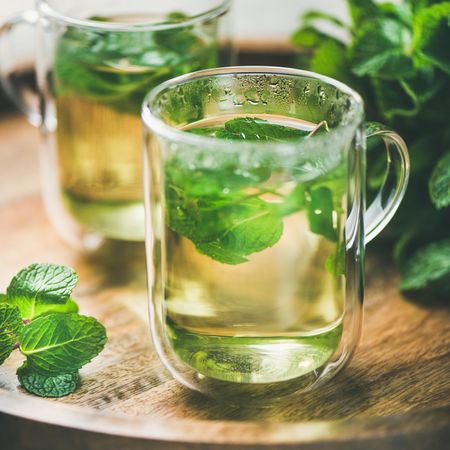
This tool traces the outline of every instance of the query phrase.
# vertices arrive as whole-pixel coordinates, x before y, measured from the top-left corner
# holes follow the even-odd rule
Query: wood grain
[[[397,290],[398,274],[381,252],[370,256],[367,269],[367,287],[363,338],[354,359],[346,369],[320,391],[306,395],[295,405],[259,410],[224,406],[186,389],[170,378],[159,363],[151,344],[148,329],[144,249],[142,244],[111,243],[94,255],[85,255],[75,252],[60,241],[46,219],[40,199],[35,190],[37,175],[35,163],[36,141],[34,131],[18,119],[8,118],[9,129],[19,130],[23,150],[14,156],[14,138],[7,146],[2,139],[0,177],[2,190],[0,200],[0,291],[4,291],[12,276],[25,265],[40,260],[72,265],[80,275],[80,282],[74,293],[83,313],[95,316],[106,325],[110,337],[105,351],[82,370],[82,385],[74,394],[59,400],[46,400],[27,395],[18,385],[15,371],[22,358],[18,352],[0,367],[0,448],[5,450],[52,449],[64,444],[64,449],[203,449],[224,448],[380,449],[444,449],[450,438],[450,329],[449,312],[446,306],[429,300],[421,303],[404,299]],[[21,191],[20,177],[27,177],[28,187]],[[0,133],[5,133],[4,123],[0,123]]]

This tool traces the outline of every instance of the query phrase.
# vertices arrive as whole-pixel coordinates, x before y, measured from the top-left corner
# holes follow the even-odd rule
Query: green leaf
[[[438,162],[433,170],[429,183],[429,188],[430,196],[436,208],[443,208],[450,205],[450,152],[447,152]]]
[[[310,197],[308,203],[308,216],[311,232],[321,235],[334,242],[337,242],[337,232],[333,223],[333,196],[331,190],[326,187],[320,187],[320,188],[310,190]]]
[[[338,41],[330,38],[322,41],[322,42],[317,48],[310,61],[310,70],[335,78],[343,82],[348,83],[351,81],[351,75],[348,69],[349,64],[346,47]]]
[[[290,39],[292,43],[300,48],[305,49],[312,49],[317,47],[322,41],[330,38],[329,35],[325,34],[313,27],[309,26],[304,26],[297,30],[292,34]]]
[[[22,387],[31,393],[41,397],[59,398],[70,394],[74,392],[79,382],[79,376],[78,372],[64,374],[53,376],[45,376],[31,370],[25,362],[17,371],[17,376]]]
[[[170,207],[169,226],[175,232],[190,239],[200,252],[220,262],[228,264],[237,264],[245,262],[250,254],[261,251],[272,246],[280,239],[283,228],[283,223],[276,209],[266,202],[255,197],[243,196],[237,199],[202,202],[193,202],[191,207],[183,210],[175,205]]]
[[[246,140],[258,140],[274,142],[285,142],[286,140],[303,138],[307,136],[309,132],[304,130],[290,127],[283,125],[274,124],[262,119],[247,117],[242,118],[237,118],[227,121],[224,126],[227,134],[223,135],[218,135],[216,132],[216,137],[228,138]]]
[[[379,13],[377,5],[371,0],[347,0],[349,7],[352,20],[355,25],[358,25],[367,21],[373,20]]]
[[[427,8],[422,8],[414,18],[414,41],[415,61],[417,65],[431,64],[439,68],[450,75],[450,47],[447,42],[450,42],[450,2],[440,2]]]
[[[29,369],[44,375],[57,375],[75,372],[95,357],[103,348],[107,340],[105,328],[95,318],[78,315],[74,313],[53,313],[36,318],[23,329],[19,338],[21,352],[27,357],[27,361]]]
[[[0,293],[0,303],[6,303],[7,301],[7,295],[4,293]]]
[[[406,265],[400,287],[404,290],[414,290],[424,288],[429,284],[445,277],[450,274],[450,239],[435,242],[418,250],[410,259]]]
[[[16,343],[23,325],[19,310],[16,306],[2,303],[0,305],[0,364],[3,363],[13,350]]]
[[[50,304],[65,304],[78,280],[78,277],[74,270],[68,267],[54,264],[41,264],[35,263],[21,270],[12,280],[7,290],[8,303],[14,304],[18,306],[21,312],[23,318],[32,320],[36,315],[36,310]]]
[[[40,304],[36,305],[34,317],[35,318],[45,314],[56,312],[63,313],[76,313],[80,310],[77,304],[73,299],[69,298],[64,304]]]
[[[409,55],[411,51],[411,41],[412,37],[411,30],[398,21],[390,18],[379,18],[367,22],[359,29],[351,47],[351,61],[353,73],[359,76],[370,75],[385,79],[396,79],[399,77],[405,77],[413,75],[415,70],[413,63]]]

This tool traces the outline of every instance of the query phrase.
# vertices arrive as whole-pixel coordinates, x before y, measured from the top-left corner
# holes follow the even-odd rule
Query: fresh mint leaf
[[[0,303],[4,303],[7,302],[7,295],[4,293],[0,293]]]
[[[347,2],[349,6],[350,12],[351,17],[353,22],[357,26],[368,21],[372,20],[379,15],[379,10],[377,6],[373,0],[348,0]]]
[[[35,263],[21,270],[12,280],[7,289],[7,293],[8,303],[13,304],[18,306],[24,319],[33,319],[36,315],[36,311],[44,305],[61,304],[65,304],[78,280],[78,277],[73,269],[65,266],[52,264],[43,264]]]
[[[106,331],[102,324],[92,317],[83,316],[73,313],[53,313],[36,318],[22,330],[19,340],[21,353],[27,357],[27,362],[29,369],[42,375],[60,375],[75,372],[95,357],[103,348],[106,342]]]
[[[274,245],[282,235],[283,223],[275,208],[263,200],[253,197],[243,196],[238,198],[191,202],[190,206],[183,209],[176,204],[169,207],[169,227],[177,233],[190,239],[200,252],[218,261],[228,264],[237,264],[245,262],[250,254],[261,251]]]
[[[337,232],[334,226],[333,217],[333,195],[330,189],[326,187],[318,187],[320,188],[310,190],[307,206],[308,204],[308,217],[311,232],[324,236],[329,240],[335,242],[337,241]]]
[[[41,397],[46,397],[59,398],[70,394],[75,391],[76,388],[79,383],[79,376],[78,372],[57,375],[55,376],[45,376],[31,370],[25,362],[17,371],[17,376],[22,387],[31,393]]]
[[[226,135],[218,135],[216,132],[216,137],[249,140],[257,140],[275,142],[284,142],[291,139],[300,139],[305,137],[309,134],[307,131],[282,125],[274,124],[262,119],[247,117],[237,118],[227,121],[224,126]]]
[[[36,305],[34,316],[34,318],[38,317],[42,315],[56,312],[63,313],[77,313],[79,310],[78,304],[72,299],[70,298],[63,304],[46,304],[44,303]]]
[[[430,196],[434,204],[438,209],[446,207],[450,205],[450,152],[447,152],[438,162],[433,170],[429,183],[429,188]]]
[[[445,44],[450,42],[450,2],[440,2],[426,8],[422,8],[414,18],[414,41],[415,63],[421,66],[423,62],[431,64],[439,68],[450,75],[450,46]]]
[[[358,76],[371,75],[376,76],[382,79],[393,79],[410,76],[416,72],[412,61],[408,54],[412,39],[412,33],[410,29],[406,27],[402,23],[390,18],[379,18],[367,22],[359,29],[351,47],[351,61],[353,73]]]
[[[19,310],[16,306],[4,303],[0,303],[0,364],[2,364],[10,354],[12,352],[17,341],[23,325],[22,319]]]
[[[291,37],[291,42],[295,45],[302,49],[310,49],[315,48],[321,43],[326,40],[330,38],[330,36],[326,34],[311,26],[306,25],[296,31]]]
[[[349,82],[350,79],[348,71],[348,59],[346,50],[344,44],[334,39],[329,38],[323,41],[316,49],[313,56],[310,61],[310,69],[313,71],[336,78],[343,82]]]
[[[414,290],[424,288],[429,284],[450,275],[450,238],[439,242],[435,242],[425,247],[420,249],[411,257],[404,270],[400,287],[404,290]]]

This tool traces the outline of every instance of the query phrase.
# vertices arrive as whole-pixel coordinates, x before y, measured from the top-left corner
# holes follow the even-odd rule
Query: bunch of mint
[[[32,264],[19,272],[11,281],[6,294],[0,295],[0,364],[2,364],[17,347],[27,359],[17,371],[19,382],[28,392],[44,397],[60,397],[73,393],[79,382],[79,369],[101,352],[107,340],[105,328],[95,318],[78,315],[78,305],[69,297],[78,280],[77,274],[70,268],[64,266],[51,264]]]
[[[402,271],[401,289],[408,290],[430,289],[435,293],[445,296],[450,292],[450,132],[449,122],[450,94],[450,1],[408,0],[378,3],[371,0],[347,0],[352,22],[348,25],[327,13],[311,11],[303,15],[301,27],[292,35],[292,42],[301,49],[298,63],[299,67],[325,74],[349,84],[364,97],[368,119],[384,122],[402,135],[408,144],[411,158],[411,175],[406,197],[389,228],[391,236],[395,239],[394,256]],[[371,150],[369,141],[368,162],[368,182],[369,194],[379,188],[384,178],[385,154]],[[336,29],[336,33],[324,32],[322,26],[326,22],[330,30]],[[348,39],[335,37],[348,35]]]

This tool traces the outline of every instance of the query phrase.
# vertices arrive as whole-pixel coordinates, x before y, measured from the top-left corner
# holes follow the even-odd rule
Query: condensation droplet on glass
[[[318,97],[318,101],[319,105],[322,105],[326,100],[327,96],[323,87],[322,86],[318,86],[317,91]]]
[[[245,97],[243,95],[237,94],[239,95],[236,95],[233,101],[233,103],[237,106],[242,106],[246,101]]]

